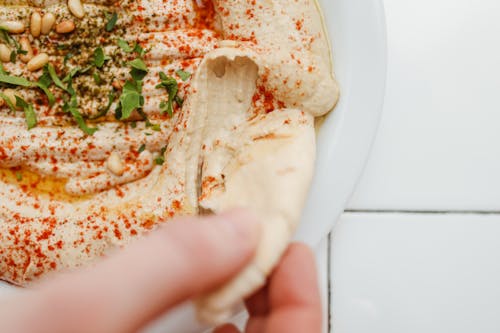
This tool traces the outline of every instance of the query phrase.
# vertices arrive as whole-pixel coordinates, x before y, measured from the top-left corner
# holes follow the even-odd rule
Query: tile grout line
[[[496,211],[480,210],[407,210],[373,209],[348,209],[343,212],[346,213],[366,213],[399,214],[410,214],[433,215],[456,215],[460,214],[467,215],[500,215],[500,211]]]

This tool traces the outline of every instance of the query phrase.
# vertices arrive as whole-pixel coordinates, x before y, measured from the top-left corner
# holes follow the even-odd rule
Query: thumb
[[[50,324],[50,332],[133,332],[171,307],[187,299],[212,290],[237,273],[251,258],[258,242],[260,229],[254,218],[243,211],[234,211],[227,214],[204,218],[188,218],[170,222],[149,236],[133,244],[121,252],[103,261],[93,268],[82,272],[71,273],[40,286],[39,290],[34,296],[37,300],[29,302],[43,307],[44,311],[33,308],[33,316],[38,317],[23,322],[29,322],[41,332],[40,328]]]

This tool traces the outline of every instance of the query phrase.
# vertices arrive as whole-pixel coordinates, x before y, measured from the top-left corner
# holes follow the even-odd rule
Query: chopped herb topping
[[[27,87],[32,87],[33,84],[28,80],[24,78],[15,76],[12,76],[4,74],[0,74],[0,82],[18,86]]]
[[[160,154],[159,156],[155,158],[154,162],[158,165],[163,165],[165,162],[165,158],[164,156],[167,148],[165,147],[163,147],[160,152]]]
[[[120,97],[120,101],[121,113],[120,120],[124,120],[129,118],[134,110],[141,108],[144,104],[144,98],[142,95],[142,81],[134,81],[128,80],[125,84],[123,88],[122,93]]]
[[[191,77],[191,73],[188,72],[183,70],[184,69],[180,69],[176,71],[176,74],[183,80],[181,81],[186,81]]]
[[[130,46],[127,41],[123,40],[124,39],[119,39],[117,43],[121,50],[122,49],[124,52],[129,53],[130,53],[134,51],[135,50],[131,47]]]
[[[104,51],[102,48],[103,47],[99,47],[95,49],[94,54],[94,63],[97,68],[102,68],[105,62],[105,61],[110,60],[110,57],[105,56]]]
[[[16,106],[23,108],[25,115],[27,125],[29,130],[33,128],[37,125],[37,117],[32,104],[28,104],[25,100],[20,97],[16,95],[15,97],[16,99]]]
[[[116,25],[118,18],[118,16],[116,12],[114,12],[111,17],[107,23],[105,28],[107,32],[111,32],[114,28]]]
[[[173,116],[173,103],[176,102],[180,106],[182,106],[182,100],[177,96],[178,90],[178,84],[175,78],[168,76],[163,72],[159,72],[161,83],[156,86],[157,89],[166,88],[168,93],[169,97],[167,101],[162,101],[160,104],[160,110],[162,114],[166,112],[169,116]]]
[[[138,152],[139,154],[145,151],[146,147],[146,146],[147,145],[143,144],[139,147]]]

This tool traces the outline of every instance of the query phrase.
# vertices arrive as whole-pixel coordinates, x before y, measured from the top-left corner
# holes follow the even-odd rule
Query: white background
[[[385,0],[388,35],[388,76],[385,106],[380,129],[368,166],[346,212],[328,241],[322,245],[322,254],[318,259],[322,271],[330,272],[322,287],[330,291],[329,322],[325,323],[334,333],[477,332],[500,332],[500,0]]]

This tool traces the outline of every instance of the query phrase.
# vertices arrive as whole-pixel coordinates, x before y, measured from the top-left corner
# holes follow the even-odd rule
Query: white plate
[[[318,135],[318,157],[315,177],[310,193],[309,199],[296,238],[314,246],[332,229],[353,191],[367,159],[378,124],[383,102],[386,67],[386,43],[384,13],[380,0],[319,0],[323,8],[334,51],[335,72],[341,88],[341,98],[334,112],[328,116]],[[147,332],[174,332],[178,333],[199,332],[203,329],[196,325],[191,307],[187,306],[178,309],[169,315],[167,319]],[[0,287],[0,294],[6,292]]]

